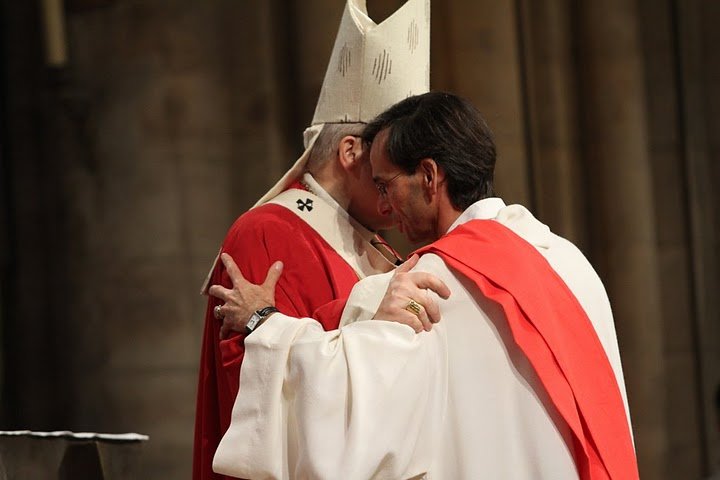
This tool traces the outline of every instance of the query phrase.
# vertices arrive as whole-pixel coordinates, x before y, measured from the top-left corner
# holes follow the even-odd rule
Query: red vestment
[[[497,303],[504,312],[515,342],[529,360],[555,406],[572,431],[576,463],[581,480],[615,479],[638,479],[636,458],[624,405],[616,378],[602,345],[587,315],[574,295],[541,254],[530,244],[506,227],[493,220],[473,220],[458,227],[434,243],[420,249],[416,253],[434,253],[441,257],[447,265],[473,282],[487,298]]]
[[[317,319],[326,330],[336,329],[346,300],[358,277],[354,270],[326,243],[320,235],[294,213],[281,205],[265,204],[242,215],[231,227],[222,245],[222,251],[231,255],[247,280],[256,284],[262,283],[272,263],[278,260],[284,261],[284,269],[276,288],[275,298],[277,308],[287,315],[300,318],[308,317]],[[199,374],[193,462],[193,480],[202,480],[231,478],[212,472],[212,460],[219,442],[229,425],[232,408],[238,392],[240,366],[244,355],[244,333],[219,342],[220,321],[214,319],[213,308],[221,302],[211,296],[207,304]],[[218,262],[211,275],[210,285],[219,284],[231,289],[231,282],[222,262]]]

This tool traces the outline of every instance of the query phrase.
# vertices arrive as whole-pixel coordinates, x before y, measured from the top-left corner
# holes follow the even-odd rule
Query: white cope
[[[438,300],[443,320],[430,331],[417,334],[405,325],[381,321],[365,322],[373,316],[385,291],[391,274],[372,276],[355,285],[343,315],[343,327],[328,333],[313,319],[294,319],[277,313],[246,340],[246,351],[240,377],[240,392],[234,405],[231,426],[224,436],[214,459],[214,471],[243,478],[304,479],[406,479],[426,475],[428,479],[578,479],[568,430],[547,397],[527,359],[512,341],[505,319],[498,309],[465,279],[456,277],[438,256],[427,253],[414,268],[436,274],[453,292],[448,301]],[[462,214],[451,228],[472,219],[496,219],[535,246],[570,288],[590,318],[614,370],[627,409],[625,389],[612,314],[602,282],[580,251],[571,243],[554,234],[520,205],[507,206],[497,197],[476,202]]]

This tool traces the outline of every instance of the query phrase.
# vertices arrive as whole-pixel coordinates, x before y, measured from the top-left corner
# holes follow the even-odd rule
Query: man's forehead
[[[387,127],[378,132],[374,139],[371,146],[370,157],[371,166],[373,171],[373,175],[382,170],[389,167],[389,160],[387,157],[387,143],[389,131]]]

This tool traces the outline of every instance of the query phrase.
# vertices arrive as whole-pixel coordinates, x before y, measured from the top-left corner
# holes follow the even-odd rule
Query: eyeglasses
[[[386,181],[377,181],[376,179],[375,183],[376,187],[380,194],[384,197],[387,195],[387,188],[394,180],[400,176],[404,172],[400,172],[390,179]]]

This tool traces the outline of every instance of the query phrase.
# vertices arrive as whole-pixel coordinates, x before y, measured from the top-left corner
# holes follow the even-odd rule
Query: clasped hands
[[[409,260],[396,269],[376,313],[373,318],[401,323],[409,326],[417,332],[430,331],[433,324],[439,322],[441,318],[438,304],[428,293],[428,288],[445,300],[450,296],[450,290],[440,279],[429,273],[411,271],[420,258],[414,254]],[[223,321],[220,331],[220,339],[227,338],[231,331],[243,332],[250,318],[256,310],[269,306],[275,306],[274,294],[276,285],[282,273],[283,263],[278,261],[271,266],[263,283],[258,285],[246,280],[229,254],[222,253],[221,258],[232,283],[231,289],[218,285],[210,286],[209,293],[225,303],[214,308],[215,317]]]

